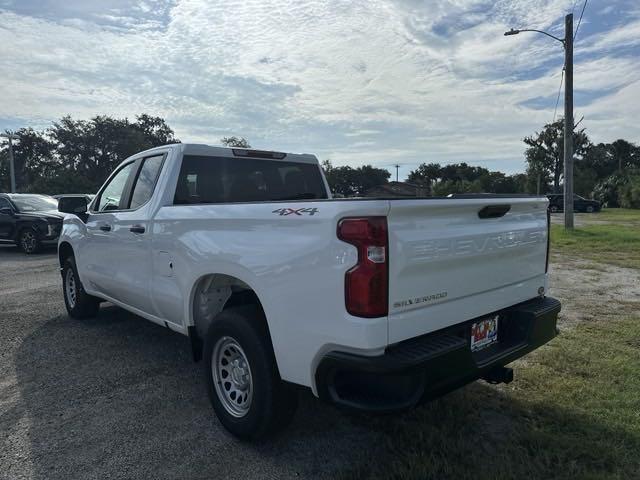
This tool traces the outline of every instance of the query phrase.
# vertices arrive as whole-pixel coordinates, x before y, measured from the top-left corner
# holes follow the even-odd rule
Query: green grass
[[[613,222],[628,226],[633,225],[640,225],[640,210],[636,209],[608,208],[609,209],[604,209],[600,212],[594,215],[595,221],[602,221]]]
[[[576,227],[574,231],[565,231],[562,225],[552,225],[551,236],[553,254],[559,253],[565,255],[582,257],[599,262],[635,268],[640,268],[640,226],[629,226],[625,224],[610,223],[612,224],[593,224]],[[636,213],[636,217],[640,220],[640,213]]]
[[[499,390],[478,383],[394,419],[366,418],[366,426],[381,434],[381,454],[369,454],[366,463],[347,474],[344,478],[401,479],[548,479],[555,478],[578,479],[628,479],[640,477],[640,317],[629,317],[610,322],[584,323],[562,335],[530,357],[516,369],[516,381]]]

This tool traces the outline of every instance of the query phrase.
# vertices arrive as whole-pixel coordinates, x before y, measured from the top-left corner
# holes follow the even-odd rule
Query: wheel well
[[[18,227],[15,231],[15,241],[19,243],[20,237],[25,230],[32,230],[37,233],[37,232],[36,228],[32,225],[23,225]]]
[[[63,267],[65,262],[67,258],[73,256],[73,249],[69,243],[68,242],[64,242],[60,244],[58,251],[59,261],[60,267]]]
[[[195,286],[191,308],[193,319],[193,325],[189,327],[189,334],[191,341],[195,361],[201,359],[202,343],[211,324],[219,313],[229,308],[247,305],[255,305],[264,313],[257,321],[264,322],[263,326],[268,330],[268,326],[262,305],[255,291],[246,283],[232,276],[221,274],[209,274],[199,279]]]

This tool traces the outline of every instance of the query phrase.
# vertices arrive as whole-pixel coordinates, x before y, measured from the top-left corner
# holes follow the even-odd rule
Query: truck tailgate
[[[389,250],[389,343],[395,343],[505,308],[537,296],[541,287],[546,288],[547,212],[547,198],[497,198],[402,200],[391,200],[388,216]]]

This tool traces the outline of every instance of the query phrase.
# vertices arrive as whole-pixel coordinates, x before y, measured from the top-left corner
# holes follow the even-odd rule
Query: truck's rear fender
[[[187,329],[192,345],[194,360],[199,361],[202,355],[204,339],[211,325],[222,311],[230,307],[246,305],[255,305],[264,315],[259,318],[255,318],[255,322],[263,322],[263,326],[269,333],[269,328],[264,313],[264,309],[257,293],[247,282],[231,275],[216,273],[204,275],[196,280],[189,296],[188,312],[185,317],[187,321]]]

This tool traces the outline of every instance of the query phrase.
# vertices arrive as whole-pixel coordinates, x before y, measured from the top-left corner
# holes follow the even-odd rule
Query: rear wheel
[[[552,213],[557,213],[559,210],[558,206],[554,205],[552,205],[549,207],[549,211]]]
[[[25,253],[30,254],[37,253],[40,248],[40,241],[36,231],[30,228],[28,228],[21,231],[19,235],[18,241],[20,249]]]
[[[99,299],[86,293],[79,279],[75,263],[73,257],[70,257],[65,260],[62,273],[63,281],[63,291],[66,309],[70,317],[79,319],[93,317],[97,315],[99,308]]]
[[[228,309],[219,314],[210,327],[205,343],[205,369],[210,399],[217,416],[225,428],[240,439],[255,440],[275,432],[290,422],[297,405],[297,393],[294,388],[281,380],[277,368],[269,334],[264,324],[263,315],[259,308],[252,306],[242,306]]]

